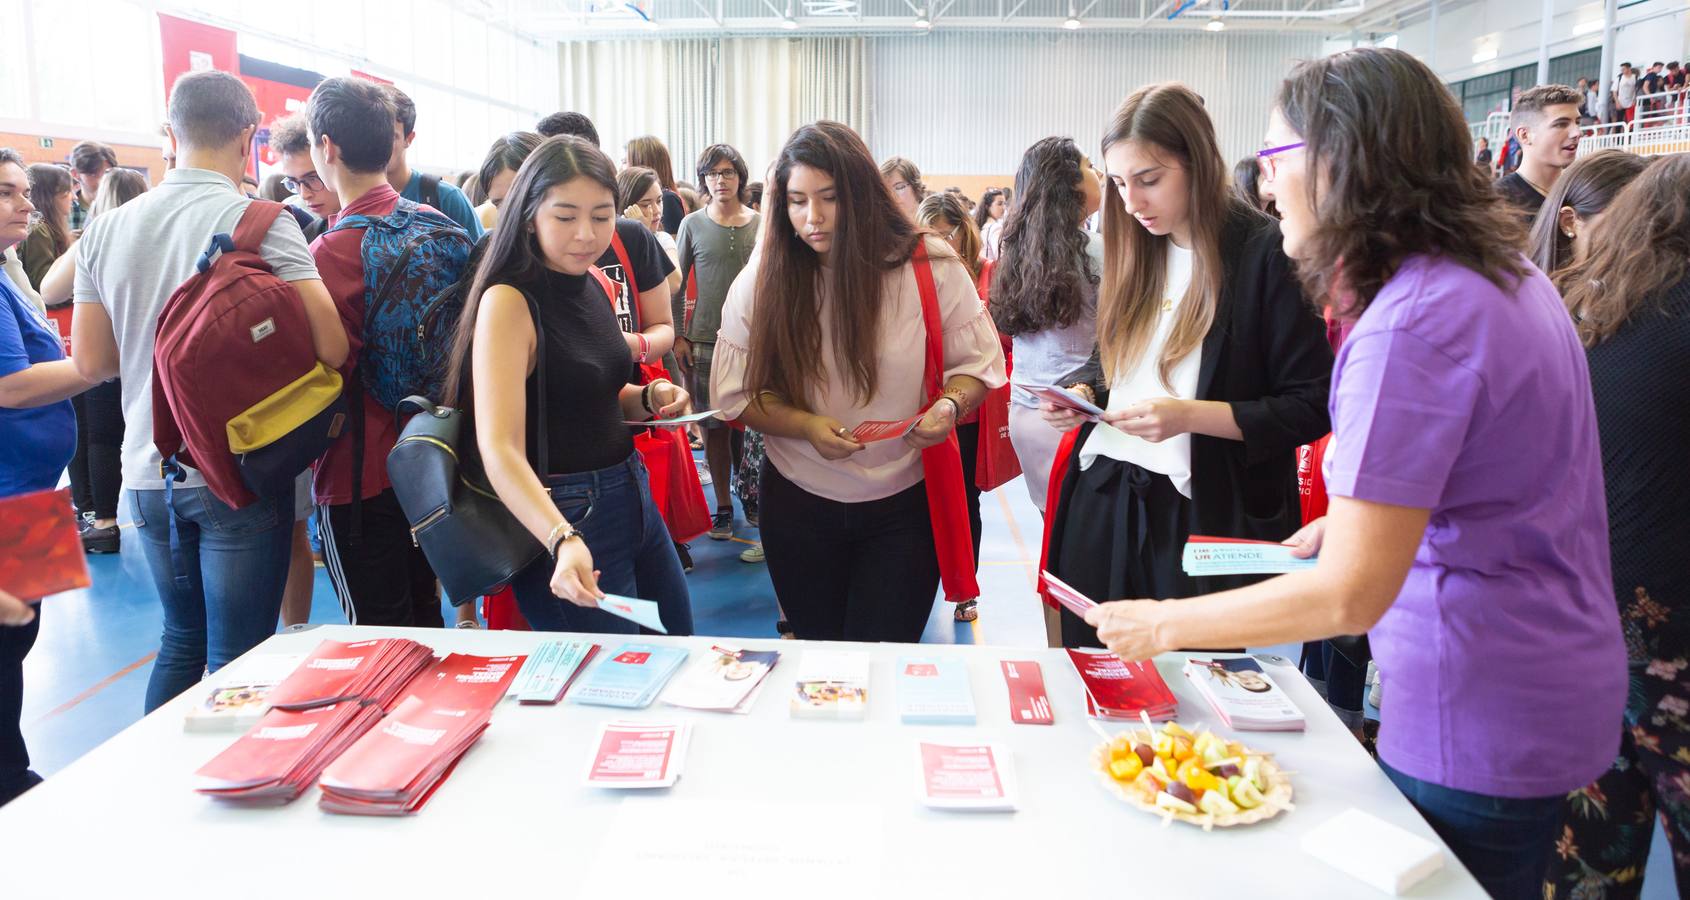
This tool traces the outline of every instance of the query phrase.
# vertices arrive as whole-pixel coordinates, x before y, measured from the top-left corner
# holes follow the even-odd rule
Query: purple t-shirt
[[[1364,312],[1337,355],[1330,400],[1334,437],[1327,456],[1327,485],[1331,495],[1432,510],[1428,527],[1401,593],[1369,635],[1386,692],[1379,746],[1381,758],[1402,773],[1434,784],[1494,796],[1523,798],[1556,795],[1585,786],[1606,770],[1617,753],[1627,689],[1626,658],[1611,581],[1602,463],[1586,358],[1556,290],[1537,269],[1512,290],[1500,289],[1472,270],[1444,258],[1419,256],[1408,259]]]

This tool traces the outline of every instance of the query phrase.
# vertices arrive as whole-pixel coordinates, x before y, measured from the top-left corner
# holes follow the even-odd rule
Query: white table
[[[587,897],[593,879],[674,895],[728,892],[756,897],[948,898],[1102,896],[1179,900],[1237,893],[1252,898],[1362,898],[1382,895],[1300,851],[1302,834],[1352,805],[1432,840],[1437,838],[1300,676],[1288,667],[1269,668],[1309,718],[1306,734],[1242,736],[1293,770],[1296,810],[1254,827],[1207,832],[1130,809],[1101,787],[1086,760],[1099,738],[1084,718],[1082,685],[1061,651],[966,646],[859,645],[874,655],[868,718],[857,722],[793,720],[786,699],[806,642],[732,641],[735,646],[783,652],[765,691],[749,716],[689,712],[657,704],[646,710],[500,704],[490,728],[420,815],[396,820],[320,813],[314,788],[286,808],[241,808],[222,805],[192,792],[192,773],[236,736],[183,733],[183,713],[204,691],[195,687],[0,811],[0,895],[8,900],[137,896],[334,898],[485,897],[489,890]],[[917,803],[916,739],[1000,741],[1013,752],[1022,808],[1013,814],[935,812]],[[582,786],[591,738],[600,722],[618,718],[691,721],[695,731],[683,778],[672,790],[634,796]],[[893,661],[904,654],[963,659],[969,664],[978,715],[977,726],[904,726],[897,719]],[[271,638],[257,652],[306,652],[319,641],[404,635],[449,653],[519,654],[556,635],[462,630],[383,629],[329,626]],[[1040,661],[1057,718],[1054,727],[1012,725],[999,662],[1005,658]],[[1447,850],[1444,869],[1409,894],[1429,898],[1486,896]],[[1181,702],[1181,723],[1205,722],[1227,734],[1181,673],[1179,655],[1157,662]],[[737,855],[739,872],[706,876],[696,860],[627,860],[644,846],[661,853]],[[815,848],[815,858],[796,864],[780,856],[794,850],[739,846],[757,835]],[[725,639],[653,639],[699,649]],[[647,835],[646,841],[610,841],[611,833]],[[612,650],[622,638],[596,638]]]

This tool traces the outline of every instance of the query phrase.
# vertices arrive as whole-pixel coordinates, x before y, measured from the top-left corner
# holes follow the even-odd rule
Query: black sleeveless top
[[[538,303],[540,318],[537,336],[545,352],[546,407],[543,413],[547,434],[549,459],[543,475],[573,474],[606,468],[625,461],[634,451],[632,432],[624,425],[619,393],[624,386],[637,380],[636,369],[607,295],[590,275],[573,276],[547,269],[540,282],[525,289]],[[529,375],[530,418],[540,412],[533,408],[536,374]]]

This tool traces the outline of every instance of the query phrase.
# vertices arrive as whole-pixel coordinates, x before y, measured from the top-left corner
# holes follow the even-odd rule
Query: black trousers
[[[325,566],[349,623],[357,625],[444,627],[438,583],[424,553],[412,541],[407,520],[391,488],[376,496],[361,501],[361,529],[358,541],[353,541],[353,504],[318,506],[318,522],[324,548]]]
[[[37,616],[31,623],[18,627],[0,626],[0,807],[42,780],[29,767],[30,761],[21,730],[21,719],[23,688],[23,662],[36,640],[39,630],[41,607],[36,605]]]
[[[763,467],[761,528],[771,580],[780,606],[799,639],[919,642],[935,600],[940,577],[925,486],[922,482],[888,498],[858,503],[842,503],[813,495],[784,477],[771,458]]]
[[[121,488],[121,448],[125,427],[121,396],[121,382],[115,380],[97,385],[71,399],[77,426],[76,449],[68,470],[71,483],[74,504],[79,512],[92,512],[98,519],[116,519]]]
[[[1053,526],[1050,553],[1053,574],[1098,602],[1122,599],[1163,599],[1193,596],[1201,592],[1194,580],[1183,574],[1182,550],[1189,536],[1189,502],[1164,474],[1154,473],[1134,464],[1099,456],[1088,470],[1080,470],[1077,451],[1066,476],[1057,525]],[[1061,611],[1062,641],[1066,647],[1102,647],[1094,629],[1065,609]]]
[[[976,482],[978,455],[979,423],[956,425],[955,432],[959,442],[971,532],[973,553],[976,571],[979,567],[983,528],[980,499],[982,492]]]

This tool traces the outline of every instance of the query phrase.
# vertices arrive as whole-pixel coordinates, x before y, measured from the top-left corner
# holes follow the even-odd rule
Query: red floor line
[[[148,654],[102,680],[63,704],[49,711],[36,719],[33,725],[38,726],[44,722],[70,710],[131,673],[153,661],[157,655],[156,652]]]

